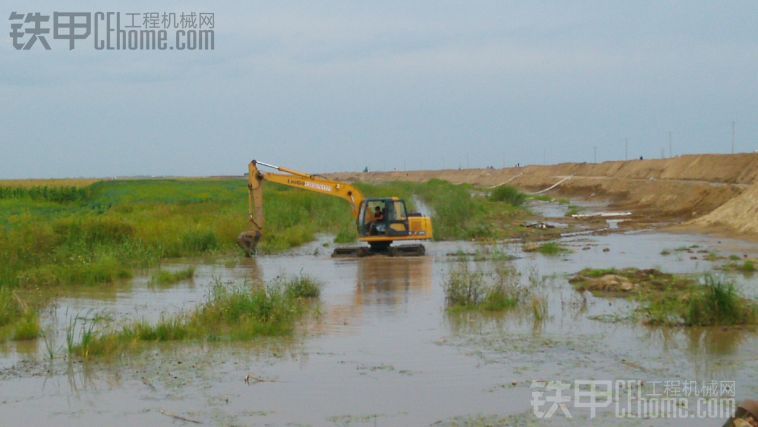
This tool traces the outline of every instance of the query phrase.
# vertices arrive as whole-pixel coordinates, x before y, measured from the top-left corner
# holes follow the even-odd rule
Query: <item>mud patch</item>
[[[607,296],[669,291],[673,290],[682,291],[687,289],[696,282],[693,278],[664,273],[656,269],[644,269],[629,268],[620,270],[612,269],[584,269],[572,277],[569,281],[578,291],[589,291],[594,294]]]

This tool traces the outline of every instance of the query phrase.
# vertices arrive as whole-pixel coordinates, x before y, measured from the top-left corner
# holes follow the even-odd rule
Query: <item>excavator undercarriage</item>
[[[332,257],[363,257],[375,255],[394,256],[421,256],[425,255],[425,246],[422,244],[402,244],[404,245],[399,245],[380,247],[367,247],[363,246],[349,247],[339,247],[335,248],[332,254]]]

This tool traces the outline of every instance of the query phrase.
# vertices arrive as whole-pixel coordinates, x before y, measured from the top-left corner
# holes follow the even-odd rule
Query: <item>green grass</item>
[[[554,198],[548,195],[544,194],[540,194],[538,195],[530,195],[526,197],[530,200],[534,200],[546,202],[552,202],[556,201]]]
[[[521,206],[526,202],[527,196],[516,188],[508,185],[501,185],[496,188],[489,194],[489,198],[491,201],[508,203],[513,206]]]
[[[38,313],[31,311],[26,314],[16,323],[12,338],[13,340],[18,341],[35,339],[40,336],[41,330]]]
[[[647,317],[647,321],[652,324],[678,324],[688,326],[702,326],[755,324],[758,319],[758,308],[755,303],[739,294],[732,282],[706,274],[699,285],[690,287],[683,292],[669,292],[645,298],[642,310]]]
[[[321,288],[319,283],[314,279],[308,275],[300,274],[300,275],[286,282],[282,285],[286,292],[286,296],[297,299],[300,298],[318,298],[320,295]]]
[[[582,208],[578,206],[574,205],[569,205],[565,214],[565,217],[571,217],[571,216],[579,214],[582,210]]]
[[[151,278],[150,284],[155,285],[169,285],[177,283],[186,280],[191,280],[194,276],[195,270],[192,266],[188,268],[173,272],[164,270],[160,270],[154,273]]]
[[[236,236],[247,227],[247,186],[243,179],[190,179],[184,180],[132,180],[100,182],[76,190],[77,197],[30,196],[30,190],[6,191],[11,197],[0,198],[0,281],[0,287],[13,286],[42,287],[75,284],[104,284],[131,277],[134,269],[154,266],[164,259],[218,253],[237,253]],[[275,253],[309,242],[320,232],[348,234],[355,227],[347,204],[342,200],[274,185],[265,185],[264,190],[266,201],[266,233],[259,247],[260,253]],[[57,194],[49,190],[38,194]]]
[[[536,251],[541,254],[547,256],[558,256],[568,252],[570,252],[570,250],[556,242],[549,242],[539,245]]]
[[[20,301],[13,291],[10,289],[4,288],[0,288],[0,327],[3,327],[14,322],[22,315],[24,310]]]
[[[449,307],[466,308],[479,306],[483,303],[487,293],[487,285],[485,281],[484,273],[479,271],[473,272],[469,270],[468,263],[464,263],[457,267],[451,270],[447,279],[444,285],[444,289],[446,297],[446,302]]]
[[[739,266],[739,271],[746,272],[755,272],[756,268],[754,262],[751,260],[745,260],[742,265]]]
[[[749,274],[755,273],[757,270],[754,260],[748,259],[741,263],[733,261],[721,267],[722,270],[739,272]]]
[[[73,324],[69,348],[71,353],[84,359],[93,357],[117,355],[151,342],[183,341],[187,340],[216,341],[231,341],[248,340],[263,336],[286,336],[293,333],[297,320],[305,313],[306,301],[318,297],[320,287],[313,279],[302,275],[294,279],[275,281],[266,286],[246,286],[229,288],[219,284],[215,285],[206,302],[191,312],[164,318],[154,324],[143,321],[132,323],[114,331],[96,332],[92,322],[83,321]]]
[[[520,229],[516,224],[530,214],[522,206],[492,201],[485,197],[474,195],[476,189],[468,184],[457,185],[444,181],[435,179],[423,184],[415,184],[414,193],[431,207],[435,238],[439,240],[494,240],[512,237],[520,234]]]
[[[590,291],[597,296],[627,296],[636,299],[639,303],[638,313],[646,323],[660,325],[707,326],[754,324],[758,319],[758,304],[740,294],[733,283],[724,278],[707,274],[699,278],[690,276],[670,274],[653,269],[643,270],[632,268],[624,269],[584,269],[569,280],[576,289],[582,291]],[[634,284],[631,289],[623,290],[619,288],[618,276]]]
[[[745,324],[754,322],[757,313],[755,307],[745,301],[738,293],[733,283],[707,275],[704,279],[703,289],[693,294],[689,301],[685,322],[690,325],[718,325]]]
[[[444,285],[447,309],[451,311],[485,311],[498,312],[513,309],[521,305],[530,304],[536,319],[540,320],[544,318],[547,312],[545,300],[533,293],[535,286],[529,288],[521,286],[519,274],[508,265],[503,263],[497,264],[493,273],[488,274],[481,270],[472,271],[467,261],[454,266],[450,271]]]
[[[89,186],[3,187],[0,205],[0,287],[13,286],[40,288],[67,285],[94,285],[107,284],[130,278],[135,270],[153,267],[165,259],[241,252],[236,245],[237,234],[247,229],[247,182],[241,179],[101,180]],[[516,223],[528,213],[522,208],[479,196],[473,187],[433,179],[426,183],[389,183],[380,185],[358,184],[359,188],[370,197],[397,196],[406,200],[409,211],[415,211],[414,196],[431,206],[436,240],[496,239],[510,237],[518,233]],[[355,222],[346,203],[340,199],[266,183],[264,190],[266,225],[263,238],[257,248],[260,254],[278,253],[313,240],[317,233],[334,233],[339,244],[356,240]]]
[[[35,338],[40,335],[40,328],[39,317],[32,304],[26,301],[22,300],[14,290],[6,288],[0,288],[0,336],[4,338],[9,337],[14,340],[26,340]]]
[[[405,199],[409,212],[415,212],[414,197],[422,200],[433,212],[421,212],[432,216],[435,240],[492,240],[513,237],[519,232],[516,223],[528,215],[527,211],[521,206],[491,200],[487,197],[475,194],[483,192],[468,184],[457,185],[443,180],[433,179],[424,183],[392,182],[379,185],[362,183],[355,184],[365,195],[374,197],[395,196]]]
[[[84,187],[70,186],[49,186],[13,187],[2,185],[0,188],[0,199],[17,199],[40,200],[54,202],[69,202],[86,200],[89,196],[89,189]]]

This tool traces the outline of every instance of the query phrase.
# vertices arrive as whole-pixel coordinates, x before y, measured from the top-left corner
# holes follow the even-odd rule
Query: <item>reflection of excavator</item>
[[[283,167],[276,166],[253,160],[249,165],[248,185],[249,189],[249,213],[250,229],[240,234],[238,242],[248,256],[252,256],[263,233],[264,219],[262,181],[267,181],[341,198],[350,203],[358,230],[359,240],[369,243],[369,247],[336,248],[332,256],[362,256],[378,253],[390,255],[422,255],[426,252],[422,244],[411,244],[391,246],[393,241],[427,240],[432,238],[432,226],[430,218],[417,213],[407,214],[405,202],[397,197],[383,198],[365,198],[358,189],[348,184],[333,181],[321,176],[311,175]],[[259,170],[258,165],[274,169],[285,174],[264,173]]]

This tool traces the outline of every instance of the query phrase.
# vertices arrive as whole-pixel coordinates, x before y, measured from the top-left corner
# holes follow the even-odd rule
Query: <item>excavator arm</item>
[[[238,238],[238,243],[245,251],[248,256],[253,256],[258,243],[262,237],[265,223],[262,182],[266,181],[340,198],[345,200],[351,205],[353,218],[358,218],[364,197],[360,191],[351,185],[330,180],[316,175],[312,175],[291,169],[253,160],[249,164],[248,184],[249,194],[249,219],[250,229],[240,234]],[[270,168],[282,173],[265,173],[260,170],[259,165]]]

